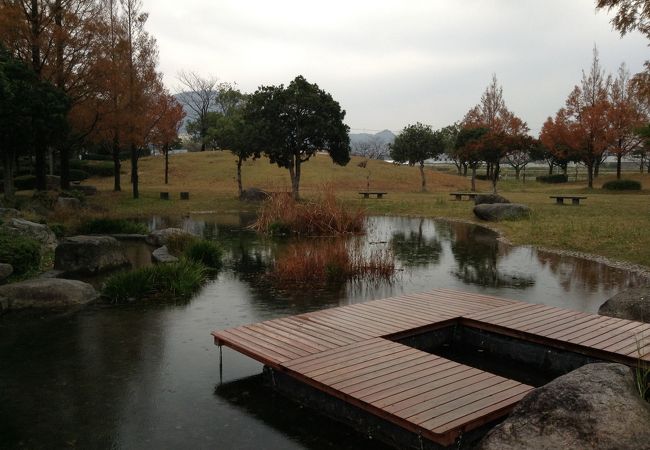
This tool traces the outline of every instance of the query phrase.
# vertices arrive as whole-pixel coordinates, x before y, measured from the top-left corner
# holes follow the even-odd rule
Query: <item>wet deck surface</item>
[[[649,361],[650,325],[631,321],[577,312],[560,308],[448,290],[437,290],[428,293],[408,295],[329,309],[213,332],[216,344],[228,346],[304,383],[440,444],[449,445],[463,432],[471,430],[507,414],[533,387],[400,344],[392,339],[454,324],[461,324],[607,360],[633,364],[639,356]]]

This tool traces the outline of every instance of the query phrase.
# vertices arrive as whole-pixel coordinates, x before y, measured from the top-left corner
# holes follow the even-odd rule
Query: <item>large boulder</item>
[[[170,263],[177,262],[179,259],[175,256],[170,254],[168,250],[167,246],[162,246],[152,252],[152,261],[156,263]]]
[[[270,196],[270,194],[260,189],[256,188],[250,188],[242,191],[240,196],[240,200],[247,201],[262,201],[267,200]]]
[[[650,449],[650,404],[641,399],[635,385],[631,369],[624,365],[608,363],[599,363],[584,366],[549,383],[529,393],[517,406],[506,420],[490,431],[476,448],[482,450],[545,449]]]
[[[530,210],[528,206],[522,204],[512,203],[495,203],[493,204],[484,204],[476,205],[473,209],[474,214],[480,219],[488,221],[517,220],[530,217]]]
[[[4,311],[31,308],[45,309],[50,308],[59,308],[83,305],[98,298],[99,294],[90,284],[81,281],[52,278],[38,278],[34,279],[0,286],[0,310]]]
[[[128,265],[129,261],[126,256],[125,251],[121,243],[113,237],[105,236],[75,236],[66,238],[56,247],[55,255],[54,269],[67,273],[90,274],[96,274]]]
[[[191,233],[179,228],[165,228],[167,229],[155,230],[153,231],[147,236],[146,241],[149,244],[158,247],[162,246],[167,244],[169,237],[175,235],[191,235]]]
[[[10,264],[4,263],[0,263],[0,281],[1,281],[7,278],[12,274],[14,270],[12,265]]]
[[[475,205],[484,204],[510,203],[510,201],[504,197],[498,194],[479,194],[474,198]]]
[[[609,299],[599,308],[598,313],[602,315],[631,320],[646,322],[650,322],[650,286],[646,286],[628,289],[617,294]]]
[[[3,228],[11,233],[32,238],[40,242],[44,246],[50,248],[54,248],[58,242],[55,234],[47,225],[36,223],[20,218],[13,218],[3,225]]]

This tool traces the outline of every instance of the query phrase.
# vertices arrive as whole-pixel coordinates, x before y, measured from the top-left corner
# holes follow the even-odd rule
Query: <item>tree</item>
[[[68,111],[69,103],[64,93],[45,81],[39,80],[38,75],[20,61],[10,56],[4,48],[0,45],[0,149],[4,173],[4,192],[5,198],[10,199],[13,195],[14,190],[13,181],[13,172],[14,162],[19,153],[25,153],[37,139],[55,144],[59,142],[64,135],[67,127],[66,116]]]
[[[637,132],[638,128],[642,126],[647,118],[643,115],[629,78],[629,74],[622,63],[619,69],[617,78],[613,82],[609,91],[609,106],[607,110],[609,125],[609,143],[608,152],[617,158],[617,178],[621,179],[621,166],[622,158],[630,154],[641,145],[642,139]]]
[[[457,138],[460,131],[460,126],[458,122],[439,129],[439,134],[441,138],[444,149],[444,152],[450,160],[452,160],[457,169],[459,175],[466,175],[467,169],[467,164],[461,157],[461,155],[457,152],[456,145]]]
[[[194,72],[187,72],[181,71],[178,76],[179,84],[177,98],[192,112],[194,125],[193,126],[195,139],[199,141],[201,145],[201,151],[205,151],[206,145],[206,139],[209,127],[207,120],[208,114],[215,105],[215,101],[218,94],[218,79],[214,76],[203,77]]]
[[[520,140],[514,150],[507,153],[505,157],[506,162],[515,170],[515,174],[516,180],[520,180],[520,174],[531,161],[542,159],[543,155],[541,151],[539,141],[529,136],[523,136]]]
[[[482,162],[481,147],[482,149],[482,138],[490,131],[486,128],[476,127],[461,127],[457,135],[455,146],[455,151],[459,159],[472,170],[471,179],[471,191],[476,192],[476,171]]]
[[[310,83],[303,76],[297,76],[286,88],[282,85],[278,86],[262,86],[251,95],[247,102],[246,115],[248,122],[256,131],[252,149],[257,152],[263,152],[269,157],[270,162],[289,170],[293,197],[298,200],[301,174],[301,165],[306,162],[319,151],[327,152],[335,164],[345,165],[350,161],[349,127],[343,123],[345,112],[329,93]]]
[[[549,118],[542,129],[540,136],[543,143],[552,151],[557,151],[565,159],[580,161],[584,163],[588,171],[588,187],[593,189],[594,172],[609,144],[609,121],[608,112],[610,105],[608,98],[608,93],[611,80],[600,67],[597,50],[594,46],[592,64],[588,74],[583,71],[581,86],[575,86],[566,101],[566,106],[558,111],[554,120]]]
[[[437,157],[444,152],[444,143],[441,134],[432,130],[431,126],[418,123],[411,125],[407,125],[395,139],[394,143],[390,145],[390,155],[393,160],[403,163],[405,162],[412,166],[418,163],[421,179],[421,191],[426,192],[426,179],[424,171],[424,166],[425,160]]]
[[[623,35],[635,30],[650,38],[650,0],[596,0],[596,9],[605,9],[609,11],[616,9],[617,11],[611,22],[614,27]]]
[[[154,146],[158,147],[163,154],[165,159],[164,170],[164,183],[168,185],[169,163],[169,152],[173,144],[178,138],[178,132],[182,123],[185,113],[182,106],[174,96],[164,93],[157,98],[156,109],[158,113],[152,129],[152,134],[151,141]]]
[[[498,83],[496,75],[493,75],[492,80],[482,95],[481,102],[469,111],[463,120],[463,126],[471,128],[479,128],[487,130],[478,141],[474,141],[474,145],[481,154],[488,167],[488,176],[492,179],[493,191],[496,193],[501,161],[507,154],[520,148],[527,135],[529,129],[526,123],[509,111],[503,98],[503,89]]]

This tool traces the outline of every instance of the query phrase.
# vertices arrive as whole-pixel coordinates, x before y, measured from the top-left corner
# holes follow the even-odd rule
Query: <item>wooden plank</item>
[[[426,354],[411,348],[412,351],[405,350],[392,360],[377,360],[371,365],[367,365],[361,364],[344,369],[335,373],[327,374],[313,378],[319,381],[324,382],[335,387],[337,384],[352,383],[361,379],[365,379],[369,376],[373,378],[383,370],[391,370],[403,363],[416,359],[426,363]]]
[[[321,343],[317,341],[308,339],[302,334],[292,333],[294,334],[288,333],[283,330],[264,323],[255,324],[247,325],[242,327],[260,334],[269,336],[271,338],[275,339],[278,343],[283,342],[293,347],[299,348],[309,353],[318,353],[333,347],[331,345],[325,346]]]
[[[327,348],[334,348],[354,342],[353,340],[345,340],[333,338],[327,334],[314,330],[306,326],[301,326],[292,321],[284,320],[277,320],[269,322],[262,322],[270,327],[280,330],[288,334],[300,336],[304,340],[316,342]]]
[[[290,350],[285,347],[276,346],[273,342],[269,342],[260,336],[256,336],[246,332],[242,329],[238,328],[234,328],[229,330],[230,333],[245,341],[257,346],[284,356],[288,359],[292,359],[309,354],[306,352],[302,352],[298,353],[297,351]]]
[[[354,343],[322,352],[318,354],[311,355],[301,358],[295,359],[286,363],[285,365],[290,368],[296,368],[298,371],[302,366],[302,368],[310,366],[312,364],[327,360],[327,358],[335,358],[340,355],[349,354],[366,351],[366,347],[371,347],[380,346],[384,347],[393,343],[380,338],[372,338],[367,340]]]
[[[293,317],[282,318],[280,323],[287,327],[291,327],[297,329],[301,332],[313,335],[313,336],[318,337],[340,346],[346,345],[354,342],[358,342],[360,338],[344,332],[341,330],[330,328],[318,323],[312,322],[298,316],[291,316]]]

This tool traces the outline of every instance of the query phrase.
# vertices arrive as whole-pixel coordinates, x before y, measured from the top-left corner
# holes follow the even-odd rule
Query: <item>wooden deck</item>
[[[414,294],[324,310],[213,332],[216,344],[228,346],[304,383],[440,444],[449,446],[461,433],[471,430],[508,413],[533,387],[394,342],[395,339],[459,323],[464,325],[594,357],[632,365],[638,360],[640,348],[644,360],[650,360],[650,325],[636,322],[577,312],[559,308],[448,290],[438,290],[424,294]]]

